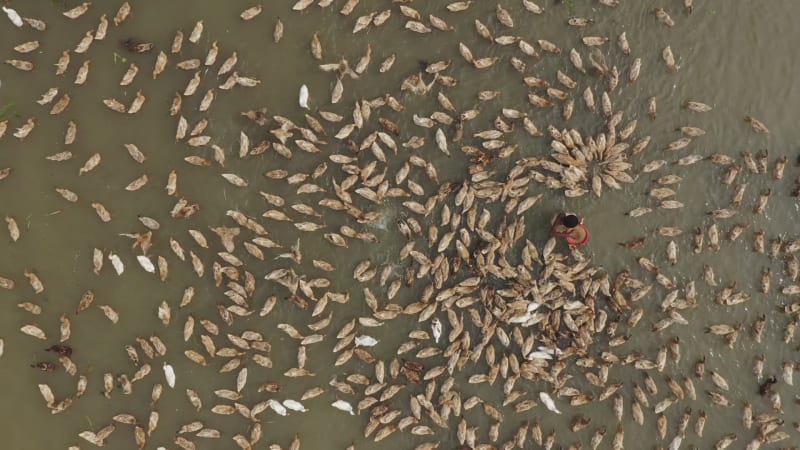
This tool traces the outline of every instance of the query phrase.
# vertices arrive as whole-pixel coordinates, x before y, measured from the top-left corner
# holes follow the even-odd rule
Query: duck
[[[309,94],[308,87],[304,84],[303,84],[300,89],[299,94],[299,106],[306,109],[309,109],[308,102]]]
[[[3,6],[2,9],[6,14],[11,22],[17,27],[22,27],[24,23],[20,15],[14,9]]]
[[[143,43],[136,42],[131,38],[121,41],[121,45],[128,50],[132,52],[139,53],[146,53],[152,50],[155,44],[149,42]]]

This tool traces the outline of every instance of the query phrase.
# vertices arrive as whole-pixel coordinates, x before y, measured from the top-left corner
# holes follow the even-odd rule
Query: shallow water
[[[650,160],[722,153],[738,159],[743,150],[769,149],[769,170],[782,155],[789,160],[781,182],[742,169],[736,182],[749,184],[737,217],[717,221],[723,241],[719,252],[692,253],[692,233],[713,223],[707,211],[728,206],[734,189],[721,183],[724,168],[708,161],[642,174],[621,190],[573,199],[534,183],[527,192],[546,195],[524,215],[528,238],[542,248],[551,216],[563,209],[581,212],[593,235],[583,253],[612,276],[624,269],[655,285],[641,303],[645,318],[630,333],[630,342],[611,350],[618,354],[640,352],[650,359],[675,336],[681,338],[681,360],[668,360],[664,372],[649,371],[660,389],[645,410],[644,427],[633,422],[630,412],[633,382],[642,385],[644,372],[629,366],[611,366],[608,382],[623,382],[625,443],[628,448],[667,447],[683,410],[692,408],[692,422],[680,448],[708,448],[726,433],[737,433],[736,448],[743,448],[758,432],[741,428],[741,405],[749,401],[757,414],[772,411],[751,371],[755,355],[766,355],[765,373],[779,376],[784,361],[795,361],[797,344],[782,342],[788,319],[778,307],[794,300],[778,291],[788,284],[782,262],[751,251],[753,230],[764,229],[768,250],[771,238],[796,239],[797,200],[791,195],[797,175],[793,110],[800,98],[793,76],[800,68],[791,47],[800,37],[794,20],[800,4],[790,1],[698,2],[690,16],[673,0],[666,2],[624,2],[613,10],[594,2],[537,2],[547,9],[543,16],[530,15],[517,0],[500,2],[514,16],[515,28],[503,28],[494,15],[495,2],[476,2],[464,13],[448,13],[445,0],[408,3],[426,16],[436,14],[456,29],[421,36],[406,30],[398,4],[361,2],[350,17],[337,14],[344,2],[299,14],[285,1],[264,3],[264,12],[248,23],[237,17],[249,2],[134,2],[131,17],[83,55],[74,54],[66,75],[55,77],[52,65],[107,13],[112,18],[119,5],[98,2],[74,22],[59,14],[77,2],[10,2],[22,15],[48,21],[46,33],[0,21],[3,59],[27,59],[37,65],[31,74],[0,65],[0,106],[10,103],[9,129],[0,141],[0,168],[11,167],[12,174],[0,182],[1,213],[15,218],[21,229],[21,240],[0,239],[0,275],[17,281],[15,290],[0,290],[0,335],[5,341],[5,353],[0,359],[0,381],[6,386],[0,420],[7,448],[63,449],[71,445],[93,447],[76,435],[108,425],[114,413],[133,413],[145,426],[151,409],[160,412],[160,422],[146,448],[178,448],[172,442],[179,426],[197,419],[222,432],[221,440],[191,438],[199,448],[233,448],[232,435],[249,435],[253,421],[210,413],[212,405],[233,403],[213,396],[214,389],[235,389],[237,372],[217,374],[225,359],[217,356],[202,368],[180,354],[190,348],[204,354],[199,323],[187,343],[181,332],[187,316],[221,323],[216,304],[231,304],[211,277],[211,266],[222,246],[208,226],[236,226],[224,213],[236,209],[258,219],[285,250],[266,249],[263,263],[241,251],[241,240],[253,234],[243,228],[235,253],[259,282],[250,304],[257,312],[271,294],[280,299],[270,316],[238,318],[214,340],[218,348],[230,345],[223,335],[254,329],[272,343],[272,370],[248,362],[249,377],[241,402],[249,406],[272,397],[298,399],[308,388],[323,386],[325,394],[303,402],[310,411],[281,417],[268,410],[260,415],[265,441],[287,447],[297,432],[304,448],[411,448],[424,442],[441,441],[440,448],[457,448],[457,417],[450,417],[446,431],[426,421],[436,435],[421,437],[398,431],[379,443],[363,436],[369,412],[352,417],[329,406],[337,397],[356,404],[364,395],[339,394],[327,383],[358,373],[373,378],[374,368],[355,357],[341,367],[333,367],[335,336],[346,322],[369,315],[362,290],[368,286],[383,305],[389,302],[376,279],[364,285],[353,280],[352,269],[361,260],[394,265],[400,277],[408,263],[396,260],[405,240],[397,234],[396,219],[414,215],[395,200],[372,204],[352,194],[363,211],[380,211],[384,217],[372,224],[354,224],[350,217],[317,205],[321,194],[297,195],[294,186],[261,175],[272,169],[309,173],[330,154],[350,151],[332,136],[351,116],[355,102],[389,93],[405,104],[405,112],[377,109],[365,130],[375,130],[378,115],[400,125],[399,144],[414,135],[426,136],[427,146],[417,152],[435,165],[441,182],[462,182],[468,162],[452,142],[449,158],[436,149],[433,131],[413,125],[412,117],[440,110],[435,95],[441,89],[460,111],[479,107],[481,115],[465,125],[463,145],[481,144],[472,134],[489,128],[502,107],[528,111],[545,134],[547,124],[577,129],[584,137],[605,131],[605,117],[586,112],[580,93],[591,85],[599,108],[606,80],[577,73],[566,57],[576,47],[588,66],[589,49],[578,40],[587,34],[612,38],[601,48],[610,66],[618,65],[621,81],[612,98],[615,111],[625,111],[620,128],[632,118],[639,121],[631,140],[653,136],[648,149],[630,158],[634,175]],[[454,377],[463,401],[475,394],[504,413],[497,447],[512,438],[520,425],[538,420],[546,436],[553,429],[557,446],[588,445],[595,428],[608,429],[601,448],[608,448],[618,424],[609,400],[571,408],[565,398],[555,398],[563,415],[551,414],[540,405],[520,415],[503,406],[502,377],[493,386],[467,384],[470,375],[488,370],[483,358]],[[311,111],[330,110],[347,117],[341,124],[326,124],[329,143],[318,156],[295,148],[290,161],[269,150],[261,156],[238,158],[239,130],[248,134],[251,144],[276,139],[238,113],[259,108],[304,124],[296,96],[301,83],[309,86]],[[204,58],[213,41],[219,41],[219,56],[193,96],[184,98],[182,113],[192,126],[204,116],[210,121],[205,133],[226,151],[226,166],[193,167],[182,160],[193,154],[212,160],[211,148],[193,148],[175,141],[176,118],[167,115],[175,91],[182,91],[194,72],[173,68],[180,59]],[[299,232],[289,224],[259,218],[269,206],[257,192],[269,192],[316,208],[328,233],[346,222],[357,230],[375,232],[377,244],[351,239],[347,251],[330,245],[318,232]],[[56,358],[42,349],[56,342],[61,312],[72,321],[73,360],[89,379],[87,393],[62,414],[50,415],[35,385],[49,383],[58,400],[74,392],[77,379],[62,371],[43,373],[27,365]],[[680,399],[667,410],[667,440],[658,440],[653,405],[670,395],[664,377],[692,376],[694,362],[705,356],[707,369],[723,374],[730,386],[731,409],[712,405],[704,392],[715,389],[709,378],[694,380],[698,400]],[[331,291],[351,293],[347,305],[331,302],[319,318],[285,300],[288,290],[262,277],[278,267],[291,267],[308,278],[329,277]],[[564,124],[560,108],[531,110],[521,75],[508,65],[512,54],[527,62],[526,74],[554,82],[559,68],[576,80],[574,117]],[[642,255],[654,260],[680,288],[695,279],[699,307],[680,312],[690,322],[653,334],[650,326],[665,315],[659,307],[666,292],[635,261]],[[168,354],[149,362],[153,370],[126,396],[116,388],[110,401],[101,396],[103,372],[134,374],[123,346],[156,334],[166,343]],[[344,77],[344,96],[336,106],[329,103],[335,75],[320,71],[308,48],[315,31],[323,44],[323,64],[346,58],[353,66],[371,44],[373,60],[360,80]],[[139,268],[125,233],[144,232],[138,214],[159,220],[150,254],[168,259],[170,275],[164,283]],[[276,327],[288,322],[307,336],[307,324],[334,313],[323,342],[309,345],[307,368],[317,376],[292,379],[281,374],[295,365],[298,343]],[[460,80],[455,88],[434,87],[427,97],[400,92],[400,81],[419,70],[420,63],[453,60],[446,73]],[[357,327],[381,341],[371,352],[388,365],[411,330],[430,328],[403,314],[379,328]],[[234,51],[238,52],[238,74],[262,80],[258,87],[219,91],[208,115],[196,110],[205,91],[222,83],[215,70]],[[489,44],[474,31],[477,17],[497,35],[518,35],[533,44],[545,38],[562,47],[561,55],[545,54],[536,62],[515,48]],[[514,133],[504,138],[520,147],[509,159],[488,167],[503,181],[515,158],[549,155],[550,137],[530,138],[517,120]],[[684,177],[675,189],[684,209],[662,210],[647,194],[652,180],[669,172]],[[703,264],[711,264],[721,287],[733,282],[753,298],[742,305],[726,307],[714,304],[716,290],[703,283]],[[168,214],[176,200],[163,191],[170,170],[178,170],[178,195],[202,206],[189,220],[174,220]],[[773,448],[800,441],[792,424],[799,413],[793,388],[780,381],[776,389],[782,396],[785,440]],[[54,117],[34,101],[53,85],[72,97],[68,110]],[[148,97],[140,113],[128,116],[108,111],[101,99],[113,97],[129,105],[139,88]],[[119,253],[127,269],[118,277],[107,260],[99,276],[92,273],[92,248]],[[207,270],[203,279],[169,250],[170,236],[202,258]],[[373,9],[393,11],[387,24],[352,35],[355,19]],[[708,132],[677,153],[661,151],[688,124]],[[666,261],[667,238],[653,233],[656,226],[679,226],[677,265]],[[469,67],[457,51],[461,41],[478,57],[499,56],[502,60],[484,71]],[[716,323],[743,324],[740,338],[730,349],[721,337],[704,332]],[[483,443],[492,422],[478,406],[463,415]],[[132,426],[118,424],[106,447],[134,448]],[[404,306],[419,300],[427,279],[402,289],[394,302]],[[118,42],[130,37],[155,43],[154,53],[128,53]],[[423,386],[408,384],[389,403],[407,415],[409,394],[424,392]],[[516,386],[538,403],[538,391],[553,391],[548,383],[519,380]],[[150,76],[158,49],[169,53],[168,69],[155,81]],[[749,326],[763,313],[768,321],[761,345],[749,337]],[[10,135],[30,116],[38,120],[35,130],[22,142]],[[38,323],[50,338],[43,342],[18,332],[25,323]],[[400,148],[398,157],[387,153],[389,179],[408,158],[409,150]],[[570,384],[597,395],[577,367],[569,367]],[[332,192],[331,180],[345,177],[332,162],[317,183]],[[35,295],[22,272],[33,269],[45,283],[45,292]],[[746,114],[759,118],[772,130],[769,135],[756,134],[742,119]],[[167,388],[161,370],[162,360],[173,365],[178,376],[175,390]],[[87,83],[81,87],[72,83],[79,65],[88,58],[92,61]],[[439,189],[417,168],[409,176],[430,195]],[[670,44],[681,70],[668,73],[660,55]],[[275,258],[300,240],[302,264]],[[751,214],[760,192],[773,190],[765,215]],[[88,288],[96,293],[95,306],[76,315],[80,297]],[[42,47],[27,56],[15,53],[14,45],[38,38]],[[751,226],[734,244],[723,239],[734,222]],[[579,413],[593,420],[587,429],[572,434],[568,422]],[[692,113],[681,107],[689,99],[714,105],[710,113]],[[165,328],[155,314],[162,300],[172,306],[172,322]],[[666,7],[677,24],[670,28],[657,22],[651,10]],[[99,167],[79,177],[77,171],[94,152],[103,155]],[[65,147],[62,139],[69,119],[78,124],[77,142]],[[125,143],[135,143],[148,158],[140,166],[127,155]],[[565,25],[569,16],[591,17],[596,23],[582,30]],[[642,57],[642,76],[629,85],[628,68],[634,57]],[[101,201],[113,215],[110,223],[101,222],[89,204]],[[771,293],[758,293],[761,269],[772,269]],[[187,35],[181,55],[168,50],[177,28]],[[132,61],[140,72],[130,87],[117,86]],[[616,37],[626,30],[633,54],[626,57],[616,48]],[[700,409],[709,415],[703,438],[691,430]],[[206,27],[197,46],[187,41],[193,25],[202,18]],[[183,392],[190,387],[200,394],[204,408],[196,413]],[[219,174],[236,173],[249,182],[247,189],[229,185]],[[121,316],[116,326],[104,317],[97,304],[110,304]],[[651,95],[658,98],[658,119],[647,119],[645,102]],[[43,313],[37,317],[14,306],[25,300],[41,305]],[[272,42],[272,29],[279,16],[287,30],[279,45]],[[199,230],[209,239],[210,249],[199,248],[186,230]],[[312,259],[327,260],[339,269],[327,274],[311,267]],[[398,58],[389,73],[378,74],[377,65],[394,52]],[[182,292],[190,285],[197,291],[192,304],[179,310]],[[281,385],[279,394],[257,393],[257,386],[271,380]],[[123,188],[144,173],[151,181],[135,193]],[[153,383],[164,383],[164,396],[151,408],[150,394]],[[80,196],[74,205],[57,195],[55,187],[69,188]],[[43,157],[68,149],[75,156],[67,162],[48,161]],[[654,212],[635,219],[624,214],[637,206],[651,206]],[[644,248],[630,251],[617,244],[646,236]],[[479,102],[477,91],[502,90],[497,100]],[[598,337],[593,354],[606,350],[606,337]],[[436,356],[423,361],[428,368],[447,362]],[[495,345],[498,356],[520,350]],[[362,151],[361,166],[374,158]],[[469,325],[474,343],[480,331]]]

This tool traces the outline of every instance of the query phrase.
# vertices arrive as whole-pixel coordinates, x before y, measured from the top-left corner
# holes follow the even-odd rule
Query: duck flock
[[[604,17],[635,2],[593,0],[579,17],[572,1],[419,1],[303,0],[224,7],[241,28],[259,31],[261,42],[243,42],[216,31],[190,10],[172,21],[176,28],[134,33],[126,29],[155,4],[88,2],[66,5],[42,20],[19,1],[3,6],[5,34],[1,75],[17,71],[50,86],[16,115],[0,104],[0,153],[27,152],[55,176],[44,196],[59,206],[56,217],[91,216],[111,237],[87,234],[72,243],[80,295],[69,298],[35,266],[0,272],[4,311],[18,318],[18,329],[0,329],[0,366],[15,366],[41,392],[41,409],[56,415],[82,414],[91,420],[57,448],[312,448],[319,416],[341,421],[342,448],[477,449],[797,448],[800,428],[793,415],[794,336],[800,310],[800,237],[759,228],[759,220],[800,194],[795,161],[764,148],[723,148],[709,142],[699,118],[720,113],[701,95],[680,100],[680,124],[659,117],[658,105],[677,101],[646,90],[649,73],[676,75],[690,64],[667,45],[651,56],[621,28],[609,33]],[[624,267],[587,247],[573,249],[545,233],[559,205],[618,203],[626,191],[637,193],[618,221],[656,220],[658,225],[610,247]],[[703,23],[690,0],[665,0],[644,10],[646,26],[667,32]],[[135,114],[176,131],[156,147],[145,126],[92,139],[95,129],[119,124]],[[736,248],[760,254],[753,279],[738,282],[723,270],[726,251]],[[280,61],[248,60],[250,45],[267,51],[301,41],[291,67],[309,67],[314,73],[281,73]],[[43,238],[27,226],[28,212],[3,212],[9,229],[4,251]],[[140,334],[112,289],[127,277],[137,277]],[[766,138],[771,133],[755,111],[725,111],[731,125]],[[0,195],[10,200],[14,178],[31,172],[0,157]],[[79,335],[123,335],[114,362]],[[710,177],[714,199],[685,187],[697,165]],[[728,373],[711,345],[751,355]],[[423,60],[403,50],[404,43],[425,38],[436,57]],[[78,41],[50,40],[50,29],[81,29]],[[257,99],[290,91],[294,102],[276,108]],[[101,108],[92,124],[79,121],[80,108]],[[200,197],[197,186],[217,186],[218,199]],[[712,344],[686,344],[686,337],[706,334]],[[542,30],[565,28],[570,39],[555,39]],[[43,130],[63,129],[63,135],[36,138]],[[321,24],[315,33],[294,23]],[[159,286],[171,286],[172,296],[161,296]],[[515,85],[491,83],[501,76]]]

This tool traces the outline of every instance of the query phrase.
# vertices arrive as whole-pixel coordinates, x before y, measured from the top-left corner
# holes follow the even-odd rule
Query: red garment
[[[550,230],[551,236],[564,237],[570,247],[580,247],[586,245],[589,240],[589,231],[587,227],[581,223],[574,228],[581,228],[585,235],[581,241],[577,242],[570,240],[570,232],[573,230],[567,229],[564,231],[558,231],[559,227],[563,227],[562,221],[566,214],[562,213],[557,216]]]
[[[574,242],[570,240],[570,236],[567,234],[565,237],[569,246],[572,247],[580,247],[586,245],[588,242],[590,237],[588,228],[583,225],[584,224],[580,224],[575,228],[581,228],[585,234],[584,239],[579,242]]]

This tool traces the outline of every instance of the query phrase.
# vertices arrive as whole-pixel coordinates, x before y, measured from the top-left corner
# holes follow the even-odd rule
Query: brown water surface
[[[405,242],[397,232],[396,219],[411,215],[398,201],[358,202],[365,211],[380,211],[381,219],[363,226],[316,204],[321,195],[296,195],[296,187],[261,175],[272,169],[309,173],[330,154],[350,152],[333,134],[350,119],[355,102],[391,94],[406,106],[401,114],[384,107],[373,113],[396,122],[402,131],[397,142],[424,135],[429,143],[417,152],[435,165],[442,183],[463,181],[467,162],[453,142],[449,159],[435,148],[433,131],[413,125],[412,115],[428,116],[439,108],[435,94],[443,91],[459,111],[479,107],[481,114],[465,126],[463,145],[480,145],[471,134],[488,129],[503,107],[529,112],[539,127],[576,128],[584,137],[605,131],[605,117],[586,111],[580,93],[591,85],[598,105],[607,80],[578,73],[568,60],[569,48],[577,48],[588,66],[590,49],[579,42],[583,35],[607,36],[612,40],[600,48],[610,65],[619,67],[620,83],[612,98],[615,111],[624,111],[623,123],[639,120],[633,140],[649,135],[653,140],[645,152],[631,157],[634,176],[648,161],[720,153],[739,159],[741,152],[768,149],[770,171],[779,157],[789,157],[783,181],[742,169],[736,182],[749,184],[738,216],[717,222],[724,241],[719,252],[692,253],[692,232],[714,223],[707,211],[728,206],[734,189],[720,182],[725,169],[706,160],[687,167],[671,165],[613,191],[571,199],[535,183],[529,193],[545,192],[543,199],[524,214],[529,239],[542,248],[551,216],[564,209],[581,213],[593,235],[583,253],[613,276],[620,270],[651,280],[635,261],[642,255],[654,260],[680,286],[696,280],[699,307],[681,312],[690,323],[652,334],[666,290],[657,285],[642,302],[646,315],[617,354],[640,352],[653,360],[659,348],[679,336],[683,355],[677,363],[669,359],[663,372],[650,371],[660,387],[640,427],[629,415],[632,383],[643,384],[643,373],[630,366],[612,366],[608,382],[623,382],[625,444],[627,448],[664,448],[675,435],[675,423],[687,408],[709,416],[703,438],[689,430],[681,448],[708,448],[723,435],[735,432],[739,449],[758,434],[741,426],[742,405],[750,401],[757,413],[771,412],[769,399],[761,397],[751,369],[755,355],[766,355],[765,374],[779,375],[784,361],[797,362],[797,344],[783,342],[788,318],[778,307],[793,300],[778,291],[787,281],[782,262],[751,251],[753,230],[764,229],[767,239],[796,240],[797,199],[791,196],[798,175],[794,110],[800,102],[797,17],[800,3],[792,0],[697,2],[693,14],[684,13],[680,1],[624,1],[615,9],[591,1],[537,1],[547,12],[540,17],[525,11],[520,0],[498,2],[512,13],[516,27],[508,30],[494,17],[496,2],[475,1],[466,12],[450,13],[442,0],[409,2],[425,18],[434,13],[456,30],[419,35],[406,30],[398,2],[362,1],[349,17],[338,14],[343,2],[297,14],[285,0],[265,2],[263,13],[246,23],[238,15],[256,2],[137,1],[128,20],[82,54],[73,53],[67,74],[55,77],[53,66],[64,49],[72,49],[103,13],[112,18],[120,3],[96,1],[84,16],[71,21],[60,14],[77,2],[7,2],[24,16],[47,21],[46,33],[0,20],[1,59],[26,59],[37,65],[31,73],[0,65],[0,104],[9,128],[0,142],[0,168],[11,167],[11,175],[0,182],[0,214],[14,217],[22,231],[20,241],[0,238],[0,275],[17,281],[15,290],[0,290],[0,336],[6,343],[0,366],[3,399],[0,414],[4,449],[92,448],[77,433],[104,427],[115,413],[131,413],[145,424],[152,409],[162,417],[146,448],[177,448],[172,442],[179,426],[197,419],[222,433],[221,440],[193,438],[199,449],[235,448],[232,435],[248,435],[253,423],[237,415],[223,416],[209,412],[213,404],[232,403],[213,397],[214,389],[235,389],[236,372],[220,374],[223,357],[202,368],[181,355],[187,348],[203,352],[199,323],[188,343],[181,334],[187,316],[220,322],[216,304],[230,304],[209,274],[216,252],[225,251],[208,226],[235,225],[224,213],[236,209],[258,219],[285,250],[266,250],[264,262],[236,250],[259,284],[250,304],[258,311],[271,294],[280,299],[270,316],[239,318],[215,340],[218,347],[229,346],[224,334],[259,330],[272,345],[273,370],[248,363],[249,379],[241,401],[249,406],[268,398],[295,399],[314,386],[327,388],[323,395],[303,402],[310,411],[281,417],[268,410],[260,415],[265,441],[287,447],[296,432],[307,449],[411,448],[425,441],[441,441],[440,448],[457,448],[455,416],[431,437],[398,432],[378,444],[363,436],[368,414],[350,416],[329,406],[337,397],[356,403],[363,397],[338,394],[327,384],[357,372],[372,377],[373,369],[356,358],[337,368],[332,350],[338,330],[353,318],[369,315],[362,289],[368,287],[387,303],[377,279],[363,286],[351,278],[353,266],[367,258],[380,268],[388,264],[401,276],[405,268],[396,255]],[[554,430],[558,446],[588,445],[593,429],[607,427],[606,449],[618,425],[609,400],[575,408],[559,397],[560,417],[539,406],[521,415],[503,406],[502,379],[492,386],[467,384],[468,375],[488,369],[483,359],[455,377],[463,400],[475,394],[505,413],[497,446],[511,439],[520,425],[537,420],[546,434]],[[290,161],[270,150],[261,156],[238,158],[240,130],[254,143],[274,137],[238,113],[259,108],[304,124],[296,96],[302,83],[309,87],[311,111],[334,111],[347,119],[327,127],[329,143],[318,156],[296,149]],[[328,305],[335,315],[323,342],[307,346],[310,377],[290,378],[281,375],[295,365],[298,343],[276,328],[279,323],[292,323],[303,335],[314,318],[285,299],[287,290],[262,278],[280,266],[331,280],[330,291],[351,293],[350,303]],[[217,64],[199,69],[203,79],[195,95],[184,98],[182,112],[192,128],[201,117],[209,120],[205,134],[226,151],[226,166],[195,167],[182,160],[191,153],[213,160],[211,148],[192,148],[175,140],[176,118],[167,114],[174,94],[182,91],[194,73],[173,68],[181,59],[203,58],[213,42],[219,42]],[[319,232],[298,232],[292,225],[259,218],[268,207],[258,190],[284,196],[288,204],[303,201],[321,212],[327,233],[345,223],[377,235],[377,244],[352,240],[348,250],[331,246]],[[65,412],[52,416],[38,393],[37,384],[49,383],[59,400],[74,392],[77,379],[60,370],[46,374],[27,366],[56,359],[42,349],[56,342],[61,312],[72,321],[73,360],[89,380],[88,391]],[[657,440],[654,404],[670,395],[663,379],[692,377],[694,362],[705,357],[707,370],[720,372],[730,384],[731,409],[712,405],[705,392],[715,389],[708,378],[694,381],[699,398],[678,400],[667,412],[667,442]],[[577,80],[575,116],[565,124],[559,106],[549,111],[531,109],[521,75],[509,65],[511,55],[527,62],[526,74],[554,82],[559,69]],[[127,397],[116,389],[110,401],[101,396],[103,372],[134,374],[123,346],[157,334],[169,348],[166,356],[149,361],[153,371]],[[162,255],[169,261],[169,278],[163,283],[139,267],[125,233],[145,232],[137,215],[159,220],[150,255]],[[430,328],[412,316],[401,316],[379,328],[358,328],[379,340],[372,353],[388,363],[412,330]],[[459,79],[456,88],[435,87],[427,97],[400,92],[400,82],[426,64],[440,60],[453,61],[446,73]],[[488,25],[495,35],[516,35],[533,44],[543,38],[560,45],[563,53],[534,60],[512,46],[492,45],[475,33],[475,18]],[[337,105],[329,104],[335,77],[317,66],[346,58],[353,67],[371,44],[373,61],[360,79],[344,78],[344,96]],[[519,146],[512,157],[489,168],[505,175],[516,158],[549,155],[550,137],[528,137],[519,122],[509,141]],[[715,291],[703,282],[703,264],[711,264],[721,287],[732,282],[754,298],[741,306],[725,307],[713,303]],[[685,208],[665,211],[647,193],[654,179],[667,173],[678,173],[684,180],[674,188]],[[259,87],[220,90],[216,69],[235,50],[238,54],[237,73],[261,80]],[[168,216],[176,200],[163,190],[171,170],[178,171],[178,195],[201,205],[200,212],[185,221]],[[787,444],[800,442],[792,423],[799,415],[794,388],[780,382]],[[199,277],[169,250],[170,236],[202,257],[207,276]],[[66,112],[53,116],[35,101],[51,86],[73,98]],[[99,276],[92,273],[92,248],[118,253],[126,265],[123,276],[115,275],[108,260]],[[393,13],[385,26],[351,34],[357,16],[389,8]],[[674,128],[690,125],[707,131],[686,149],[664,153],[663,147],[680,136]],[[101,101],[110,97],[129,105],[139,89],[148,97],[140,114],[111,113]],[[677,265],[666,262],[667,238],[653,233],[657,226],[680,226]],[[743,324],[741,335],[732,347],[704,330],[716,323]],[[457,52],[461,41],[478,57],[499,56],[501,61],[487,70],[472,69]],[[118,424],[106,447],[133,448],[132,426]],[[485,443],[490,421],[477,407],[463,415]],[[126,38],[155,43],[154,52],[134,55],[119,45]],[[390,404],[407,414],[408,395],[422,392],[421,386],[407,385]],[[767,328],[761,345],[748,336],[749,325],[766,314]],[[155,81],[151,75],[157,51],[162,49],[170,56],[167,70]],[[404,306],[420,298],[422,283],[401,290],[396,302]],[[332,192],[331,181],[345,178],[332,162],[317,184]],[[36,117],[36,129],[23,142],[10,135],[30,117]],[[20,326],[35,322],[49,335],[46,342],[21,334]],[[44,293],[35,294],[22,274],[33,269],[46,285]],[[579,413],[593,420],[586,430],[571,434],[568,422]],[[411,153],[403,148],[387,162],[390,179]],[[533,400],[550,385],[521,381],[517,385]],[[88,288],[96,292],[95,306],[75,314],[80,297]],[[172,306],[172,323],[165,328],[155,315],[162,300]],[[755,134],[742,118],[756,116],[772,130],[768,135]],[[773,192],[765,215],[752,215],[760,191]],[[209,114],[197,112],[201,97],[211,87],[217,95]],[[657,22],[652,10],[658,6],[668,9],[676,23],[672,28]],[[85,86],[73,85],[76,70],[87,59],[92,66]],[[167,387],[160,367],[166,360],[178,375],[175,390]],[[669,44],[681,69],[668,72],[660,53]],[[734,244],[723,238],[735,222],[751,226]],[[302,264],[275,258],[299,241]],[[759,294],[759,274],[766,267],[773,273],[770,294]],[[439,189],[416,168],[409,176],[430,194]],[[77,142],[65,147],[62,138],[70,119],[78,124]],[[323,62],[312,59],[308,45],[316,32],[323,46]],[[176,29],[187,35],[181,55],[168,53]],[[135,143],[148,158],[140,165],[131,159],[122,145]],[[113,215],[110,223],[101,222],[89,204],[101,201]],[[42,46],[31,54],[19,55],[12,47],[36,38]],[[79,168],[96,152],[103,156],[99,167],[79,177]],[[714,106],[710,113],[692,113],[682,106],[690,99]],[[632,85],[626,78],[634,57],[642,58],[641,77]],[[117,85],[131,62],[140,68],[131,86]],[[249,182],[247,189],[228,184],[219,174],[234,172]],[[197,413],[185,397],[187,387],[199,392],[204,408]],[[327,275],[310,266],[313,259],[329,260],[338,270]],[[620,33],[626,31],[633,53],[624,57],[615,44]],[[205,30],[197,45],[187,40],[196,20],[204,20]],[[121,316],[117,325],[105,319],[97,304],[111,305]],[[198,247],[186,230],[201,230],[211,244],[208,250]],[[145,173],[151,182],[136,192],[125,191],[126,184]],[[197,293],[190,307],[178,309],[183,290],[192,285]],[[43,313],[36,317],[14,305],[25,300],[41,305]],[[272,30],[279,17],[287,30],[279,45],[272,41]],[[150,392],[155,382],[165,385],[163,397],[151,409]],[[80,196],[77,204],[62,200],[54,188],[68,188]],[[279,394],[258,393],[257,387],[268,380],[280,383]],[[640,205],[655,208],[653,213],[635,219],[624,214]],[[595,21],[584,30],[565,24],[574,15]],[[646,236],[641,250],[624,250],[618,243]],[[67,162],[53,162],[44,157],[67,149],[75,155]],[[658,97],[658,119],[647,118],[646,99]],[[397,60],[389,73],[379,74],[378,64],[393,53]],[[484,89],[502,91],[495,100],[480,102],[476,94]],[[573,385],[591,391],[584,379],[575,379]],[[606,338],[599,338],[596,351],[604,350]],[[445,363],[433,357],[427,366]]]

